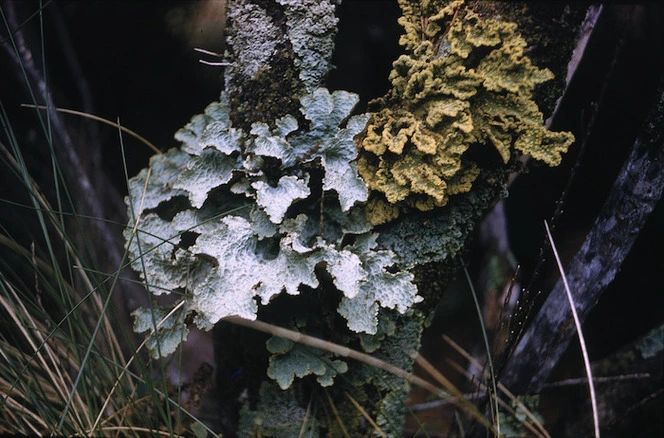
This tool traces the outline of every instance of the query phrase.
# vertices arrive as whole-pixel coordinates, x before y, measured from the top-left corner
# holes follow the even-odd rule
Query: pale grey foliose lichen
[[[267,375],[276,381],[283,390],[291,386],[295,377],[301,378],[308,375],[315,375],[320,385],[324,387],[331,386],[336,375],[348,371],[348,365],[344,361],[332,359],[332,353],[322,351],[318,349],[277,337],[271,337],[267,343],[267,349],[273,354],[269,360]]]
[[[176,293],[183,297],[177,305],[155,311],[162,316],[173,310],[177,322],[189,314],[199,327],[208,328],[224,317],[233,315],[255,320],[259,302],[266,306],[272,298],[284,292],[293,295],[301,294],[302,286],[319,287],[316,268],[326,269],[334,286],[342,295],[338,311],[347,321],[348,327],[355,332],[376,333],[379,307],[390,308],[403,312],[420,300],[410,272],[389,269],[394,263],[395,253],[377,248],[375,235],[365,217],[362,204],[368,197],[367,187],[358,175],[355,163],[357,152],[353,139],[366,125],[369,115],[349,116],[358,99],[357,95],[341,91],[330,93],[325,89],[319,88],[301,98],[301,113],[309,123],[305,130],[291,114],[277,120],[272,130],[265,123],[254,123],[250,133],[231,127],[225,93],[176,134],[183,147],[152,158],[149,168],[129,181],[128,203],[131,220],[125,234],[131,264],[141,275],[153,294]],[[149,312],[140,311],[135,314],[137,331],[148,331],[153,354],[171,352],[186,335],[185,325],[173,322],[162,323]],[[322,192],[327,202],[318,202]]]
[[[285,7],[285,13],[287,18],[288,36],[296,56],[296,65],[300,71],[300,78],[309,91],[319,85],[331,67],[330,60],[334,47],[334,38],[336,34],[338,20],[335,15],[335,3],[328,0],[276,0],[280,4]]]
[[[235,31],[227,36],[229,46],[241,46],[245,48],[242,57],[237,57],[232,67],[248,77],[253,78],[261,67],[269,65],[269,59],[274,53],[277,45],[279,33],[277,28],[265,10],[259,6],[248,2],[242,1],[230,9],[228,18],[240,24],[234,27]],[[255,31],[260,28],[260,32]]]

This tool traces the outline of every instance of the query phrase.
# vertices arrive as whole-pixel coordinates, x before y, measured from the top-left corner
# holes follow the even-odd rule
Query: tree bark
[[[578,313],[583,322],[615,277],[649,215],[659,200],[664,189],[664,144],[661,132],[664,127],[664,83],[660,80],[658,91],[659,99],[649,114],[642,134],[635,141],[631,152],[613,186],[609,196],[580,250],[566,268],[567,279],[572,292]],[[576,331],[562,281],[559,281],[536,316],[529,325],[504,371],[501,382],[516,393],[536,393],[540,391],[562,355],[576,335]]]

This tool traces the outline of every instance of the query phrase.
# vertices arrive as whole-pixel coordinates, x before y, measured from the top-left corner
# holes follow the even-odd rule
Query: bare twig
[[[236,316],[230,316],[223,319],[228,322],[246,327],[302,344],[322,350],[330,352],[343,357],[347,357],[388,372],[400,377],[431,392],[436,396],[447,397],[448,395],[445,391],[418,377],[413,374],[382,360],[372,356],[347,347],[294,331],[256,320],[255,321],[249,320]]]
[[[230,316],[223,319],[228,322],[246,327],[322,350],[330,352],[342,357],[347,357],[393,374],[427,390],[436,396],[444,398],[449,397],[449,393],[417,376],[389,363],[372,356],[347,347],[294,331],[256,320],[249,320],[236,316]],[[440,382],[447,382],[443,383],[448,390],[456,395],[458,399],[458,404],[464,408],[489,430],[495,432],[494,426],[478,411],[476,407],[464,400],[461,392],[456,389],[453,384],[446,379],[416,352],[412,351],[409,353],[417,363],[426,368],[428,372]]]
[[[601,377],[593,377],[593,381],[595,384],[602,383],[612,383],[630,380],[645,379],[652,377],[649,373],[636,373],[634,374],[630,374]],[[572,378],[549,383],[543,385],[543,389],[588,384],[588,378]]]
[[[575,162],[570,172],[566,183],[556,203],[550,221],[551,225],[554,230],[562,213],[571,188],[577,178],[577,174],[585,155],[592,130],[595,128],[600,107],[605,101],[610,80],[613,76],[619,58],[623,50],[624,39],[622,38],[614,51],[611,63],[605,75],[596,101],[591,103],[591,111],[580,140]],[[507,349],[508,355],[512,354],[517,346],[517,342],[521,339],[531,317],[531,310],[542,292],[535,292],[533,289],[540,276],[545,263],[549,244],[545,238],[539,250],[539,256],[531,277],[520,298],[526,311],[522,314],[516,315],[515,322],[516,327],[512,328],[517,334],[511,338]],[[568,85],[555,108],[554,113],[547,123],[549,127],[554,123],[557,115],[568,96],[572,78],[568,76],[567,81]],[[589,17],[593,29],[602,16],[603,8],[589,7],[587,19]],[[579,41],[581,53],[585,51],[588,36],[585,40]],[[572,60],[576,65],[570,70],[575,72],[580,60]]]

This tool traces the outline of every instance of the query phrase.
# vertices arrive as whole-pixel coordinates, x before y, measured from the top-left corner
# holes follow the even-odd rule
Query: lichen
[[[235,0],[229,9],[227,33],[228,48],[224,56],[229,65],[224,70],[225,89],[230,97],[231,107],[230,116],[235,127],[248,131],[254,122],[271,123],[287,114],[296,112],[299,107],[298,98],[322,86],[324,78],[332,67],[331,61],[338,20],[334,13],[337,1],[323,0]]]
[[[376,369],[368,365],[362,364],[344,374],[345,379],[354,388],[360,388],[371,386],[380,394],[380,398],[372,403],[376,414],[375,421],[388,436],[402,436],[407,406],[405,401],[410,391],[410,384],[402,378],[388,372]],[[424,315],[415,310],[403,315],[390,311],[382,312],[380,329],[377,333],[379,348],[371,345],[372,355],[407,371],[411,371],[413,367],[413,360],[411,352],[419,351],[420,338],[424,324]]]
[[[656,356],[658,354],[664,349],[664,325],[654,329],[638,341],[635,346],[636,348],[644,359],[649,359]]]
[[[392,269],[396,257],[392,251],[377,248],[375,235],[361,212],[369,192],[354,167],[357,151],[353,138],[366,126],[368,115],[349,116],[359,97],[351,93],[319,88],[301,97],[301,114],[309,123],[301,128],[295,116],[287,115],[275,121],[271,130],[266,123],[254,123],[249,134],[232,126],[225,94],[175,135],[184,142],[182,150],[171,150],[151,162],[161,174],[146,184],[148,172],[144,171],[129,181],[130,195],[127,200],[132,220],[125,232],[129,257],[154,294],[179,293],[183,296],[182,315],[190,315],[198,326],[206,329],[225,317],[234,315],[255,320],[259,304],[268,305],[271,299],[281,294],[298,295],[303,287],[314,289],[322,284],[316,270],[324,269],[331,284],[342,296],[338,311],[347,321],[348,328],[357,332],[376,333],[379,307],[395,309],[403,313],[420,300],[411,273]],[[150,345],[160,345],[156,337],[167,339],[165,351],[171,351],[178,336],[166,336],[165,331],[183,330],[171,324],[158,329],[149,313],[137,312],[137,327],[150,328]],[[322,194],[328,201],[323,208],[316,198]],[[292,359],[283,358],[272,367]]]
[[[179,344],[186,340],[188,335],[189,331],[184,322],[184,312],[170,312],[166,309],[155,306],[150,309],[139,308],[134,312],[135,320],[134,331],[138,333],[148,332],[152,332],[151,336],[147,338],[146,343],[149,350],[157,357],[165,357],[175,352]]]
[[[449,203],[441,209],[441,214],[427,214],[411,211],[407,221],[394,221],[382,226],[378,239],[379,245],[396,253],[398,265],[412,267],[445,260],[453,260],[462,249],[475,226],[493,203],[498,199],[508,196],[504,183],[504,177],[497,171],[482,171],[476,180],[471,191],[451,197]]]
[[[334,38],[336,34],[338,20],[335,15],[335,4],[328,0],[277,0],[280,5],[285,6],[285,13],[287,20],[288,36],[296,56],[295,66],[300,70],[299,76],[306,88],[310,91],[320,86],[331,67],[330,60],[334,47]]]
[[[255,4],[246,2],[234,6],[230,11],[228,19],[236,22],[241,22],[242,26],[235,26],[235,31],[229,34],[227,38],[228,44],[234,47],[241,45],[246,48],[243,52],[243,56],[236,58],[233,68],[238,70],[238,73],[250,78],[254,78],[261,68],[269,67],[269,59],[276,52],[279,30],[273,23],[266,10]],[[255,29],[261,29],[261,32],[256,32]]]
[[[524,54],[526,45],[513,24],[481,19],[457,0],[399,1],[405,15],[399,21],[406,31],[400,40],[407,53],[393,64],[391,93],[371,104],[372,113],[350,116],[359,97],[343,91],[330,92],[321,86],[329,69],[337,20],[333,13],[336,0],[238,0],[230,4],[228,62],[224,75],[226,88],[219,101],[213,103],[175,135],[183,146],[152,158],[150,166],[129,182],[128,206],[131,220],[125,232],[128,255],[150,293],[175,295],[173,305],[135,312],[135,330],[147,333],[147,345],[155,358],[175,351],[191,322],[206,330],[230,314],[263,321],[362,350],[410,372],[414,363],[409,351],[418,349],[422,330],[455,268],[457,257],[480,218],[504,192],[506,174],[515,158],[525,152],[548,164],[556,164],[572,138],[568,134],[550,133],[542,128],[542,116],[532,98],[534,87],[552,77],[549,71],[536,68]],[[219,337],[224,371],[243,370],[248,398],[240,413],[238,436],[293,436],[304,431],[307,436],[338,436],[347,427],[353,437],[372,433],[347,396],[359,402],[388,436],[401,436],[409,384],[401,378],[376,368],[274,336],[263,350],[251,335],[233,330],[234,336]],[[310,399],[318,394],[315,385],[324,386],[341,419],[307,410]]]
[[[374,102],[375,112],[359,142],[361,150],[358,162],[358,170],[373,192],[368,218],[372,224],[386,223],[395,218],[395,212],[407,207],[425,211],[446,205],[450,196],[468,192],[479,174],[481,165],[469,157],[468,151],[483,145],[493,147],[505,166],[520,152],[552,166],[560,164],[561,156],[573,141],[572,133],[565,132],[549,132],[543,125],[543,117],[532,97],[535,86],[553,78],[549,70],[536,68],[525,54],[526,42],[519,34],[515,24],[492,19],[483,19],[463,5],[463,1],[441,2],[426,2],[423,7],[417,2],[402,0],[400,4],[404,13],[399,22],[406,30],[399,43],[409,51],[395,61],[390,77],[392,89],[385,97]],[[491,155],[487,147],[481,153]],[[380,207],[380,203],[396,205]]]
[[[319,384],[324,387],[328,387],[332,385],[337,374],[345,373],[348,369],[346,362],[339,360],[332,360],[332,354],[324,351],[276,337],[272,337],[267,343],[268,350],[273,354],[269,360],[267,375],[278,383],[282,390],[291,386],[296,376],[300,378],[310,375],[315,375]]]

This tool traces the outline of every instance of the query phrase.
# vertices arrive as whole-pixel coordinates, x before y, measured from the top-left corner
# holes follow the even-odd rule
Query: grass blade
[[[494,396],[495,403],[492,409],[494,411],[495,425],[497,436],[500,436],[500,423],[499,416],[498,395],[496,385],[495,375],[491,351],[485,326],[483,316],[475,290],[469,273],[463,260],[464,259],[460,259],[471,293],[480,325],[488,362],[490,378],[492,384],[491,388]]]
[[[562,279],[574,320],[584,361],[589,387],[593,416],[594,432],[596,438],[600,438],[600,433],[598,413],[597,403],[590,362],[583,334],[580,320],[578,316],[574,302],[561,261],[554,242],[547,222],[545,222],[546,233],[556,260],[557,265]]]

